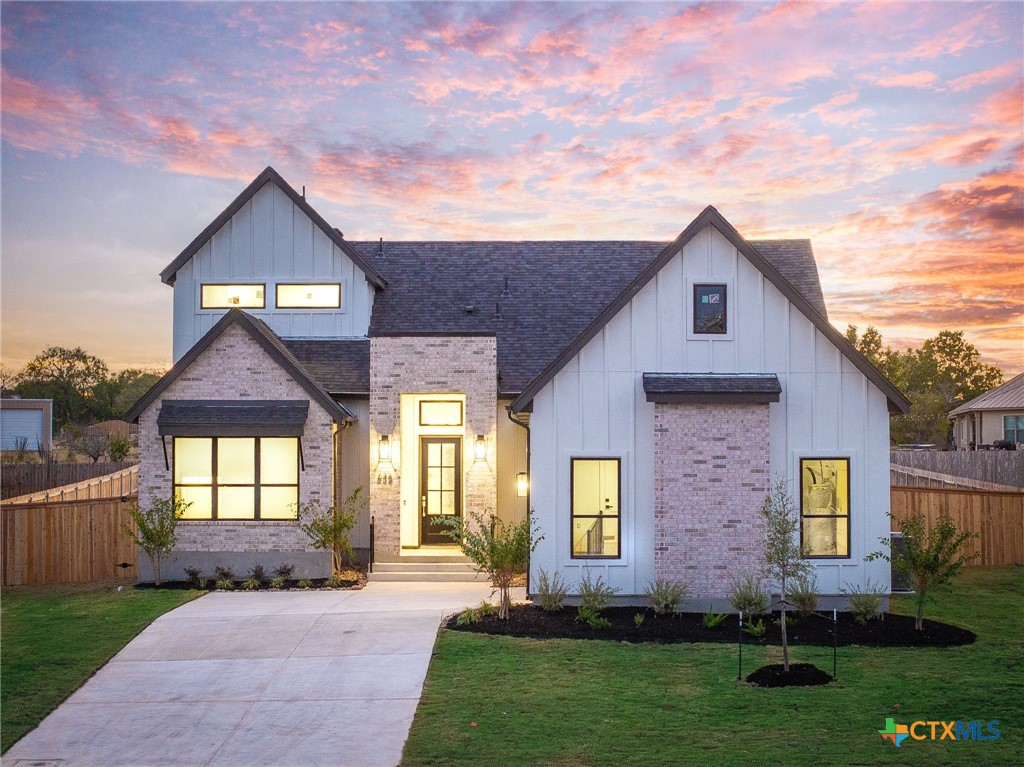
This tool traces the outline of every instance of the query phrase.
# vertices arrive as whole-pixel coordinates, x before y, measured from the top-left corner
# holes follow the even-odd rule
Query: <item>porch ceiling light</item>
[[[378,458],[380,462],[391,462],[391,447],[389,437],[389,435],[381,435],[379,440],[378,451]]]
[[[484,435],[477,435],[475,443],[475,450],[474,455],[476,461],[484,461],[487,456],[487,447]]]
[[[527,473],[523,472],[516,473],[516,488],[518,497],[526,497],[528,492],[529,485],[529,481]]]

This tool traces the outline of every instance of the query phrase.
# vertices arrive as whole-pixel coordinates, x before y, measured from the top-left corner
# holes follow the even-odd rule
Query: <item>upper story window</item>
[[[571,488],[572,506],[571,510],[572,540],[571,557],[576,558],[617,558],[621,557],[620,546],[621,518],[620,513],[620,458],[571,458]]]
[[[201,290],[201,309],[237,308],[252,308],[261,309],[265,307],[265,284],[203,284]]]
[[[726,284],[693,284],[693,292],[693,334],[724,334],[728,333],[727,322],[727,288]]]
[[[330,283],[326,284],[277,284],[276,289],[276,308],[295,308],[299,309],[322,308],[341,309],[341,285],[337,283]]]
[[[850,554],[849,544],[850,534],[850,505],[849,458],[800,458],[801,493],[801,519],[802,547],[806,556],[812,558],[848,558]]]

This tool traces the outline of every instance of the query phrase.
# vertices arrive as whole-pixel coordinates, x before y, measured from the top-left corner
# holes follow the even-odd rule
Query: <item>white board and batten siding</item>
[[[360,269],[273,183],[267,183],[178,271],[174,286],[174,361],[179,359],[226,313],[224,309],[202,310],[200,296],[202,284],[265,283],[265,309],[244,309],[265,322],[281,337],[318,338],[366,337],[368,329],[374,291]],[[276,283],[341,283],[342,299],[340,309],[275,309]]]
[[[711,225],[692,239],[536,396],[531,417],[532,501],[544,537],[532,559],[533,584],[540,569],[559,573],[571,584],[577,584],[584,566],[626,595],[641,594],[654,576],[654,403],[647,403],[642,384],[642,373],[777,373],[783,391],[779,402],[770,405],[770,469],[773,481],[785,476],[799,504],[799,458],[850,457],[851,506],[851,556],[847,559],[813,560],[822,594],[837,594],[844,585],[890,584],[886,562],[864,563],[864,555],[880,548],[878,537],[888,535],[889,488],[888,483],[889,423],[886,397],[788,299]],[[572,457],[621,457],[622,559],[572,559],[570,553],[570,461]],[[692,283],[705,281],[727,284],[729,334],[713,338],[692,336]],[[723,513],[710,507],[708,514]]]

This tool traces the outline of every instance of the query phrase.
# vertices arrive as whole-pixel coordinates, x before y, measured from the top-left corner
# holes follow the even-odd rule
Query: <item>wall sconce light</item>
[[[389,438],[389,435],[382,435],[379,440],[378,453],[379,462],[391,462],[391,446]]]
[[[477,435],[475,443],[475,448],[474,455],[476,461],[484,461],[487,456],[487,447],[484,435]]]
[[[528,492],[529,485],[529,481],[527,473],[523,472],[516,473],[516,488],[518,497],[526,497]]]

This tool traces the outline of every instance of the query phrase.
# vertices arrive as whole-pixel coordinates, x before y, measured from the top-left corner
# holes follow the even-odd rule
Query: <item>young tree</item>
[[[176,528],[178,521],[191,504],[175,497],[163,498],[153,494],[150,499],[148,508],[142,509],[137,501],[129,503],[128,512],[135,524],[135,529],[125,523],[121,529],[147,554],[153,566],[155,585],[162,585],[161,568],[164,557],[173,551],[176,541]]]
[[[510,590],[516,577],[525,573],[529,563],[529,557],[544,536],[533,536],[537,531],[532,525],[529,517],[516,524],[506,524],[492,516],[488,520],[476,512],[470,512],[468,521],[458,517],[443,520],[452,536],[459,544],[463,552],[476,566],[478,572],[486,573],[499,590],[498,619],[508,620],[511,603]]]
[[[931,528],[926,527],[924,516],[919,514],[904,518],[901,523],[905,552],[900,554],[892,549],[892,538],[886,537],[880,538],[880,542],[890,550],[888,554],[881,551],[872,552],[864,560],[871,561],[880,558],[890,563],[899,571],[909,573],[914,587],[916,611],[915,628],[919,631],[923,630],[923,617],[925,606],[932,598],[931,589],[950,582],[966,563],[980,556],[977,552],[968,554],[963,551],[970,540],[980,534],[969,531],[959,531],[952,519],[944,516]]]
[[[782,642],[784,671],[789,672],[788,638],[786,626],[787,586],[792,580],[807,578],[811,572],[810,563],[804,559],[799,540],[800,521],[799,512],[789,491],[788,483],[781,478],[774,485],[763,503],[761,511],[765,567],[765,574],[780,585],[781,610],[780,623]]]
[[[336,576],[340,574],[346,560],[352,558],[353,552],[349,539],[350,532],[367,501],[362,496],[363,487],[359,486],[338,506],[322,508],[318,499],[296,507],[298,518],[305,521],[300,524],[301,529],[309,538],[314,548],[330,550],[332,555],[332,575]]]

